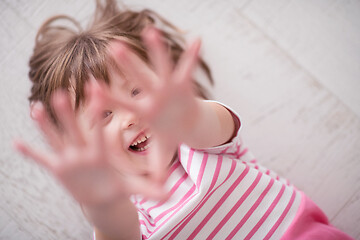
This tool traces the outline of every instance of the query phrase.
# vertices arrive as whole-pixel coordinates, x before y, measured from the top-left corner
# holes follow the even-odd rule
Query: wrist
[[[94,213],[99,212],[105,212],[110,211],[117,206],[119,206],[123,204],[127,204],[132,201],[130,201],[129,197],[123,196],[112,199],[108,199],[104,201],[100,201],[95,203],[80,203],[80,205],[82,209],[90,212],[90,211]]]
[[[123,198],[108,204],[94,205],[81,205],[83,212],[85,216],[94,227],[102,233],[114,239],[134,239],[129,236],[139,236],[139,224],[137,210],[136,208],[129,198]],[[128,238],[125,236],[128,235]]]

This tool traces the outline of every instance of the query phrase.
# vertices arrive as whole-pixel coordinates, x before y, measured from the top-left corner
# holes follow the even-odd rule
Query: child
[[[33,55],[30,60],[30,78],[33,84],[30,97],[32,118],[37,121],[52,150],[51,154],[17,141],[16,146],[18,150],[49,170],[81,205],[85,215],[94,226],[96,239],[312,239],[351,239],[346,235],[329,225],[326,217],[317,206],[301,192],[271,171],[259,165],[240,139],[241,120],[229,107],[217,102],[205,100],[207,95],[203,88],[191,76],[198,62],[211,81],[211,75],[205,63],[198,56],[201,41],[197,40],[184,50],[184,44],[173,26],[153,12],[146,10],[140,12],[120,11],[114,0],[109,0],[104,4],[98,1],[93,24],[84,32],[76,21],[66,16],[53,17],[43,24],[38,33]],[[60,19],[66,19],[74,24],[77,30],[53,24]]]

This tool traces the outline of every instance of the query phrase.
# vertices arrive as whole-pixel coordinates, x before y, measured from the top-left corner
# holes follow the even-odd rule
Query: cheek
[[[102,132],[104,143],[108,145],[111,148],[109,149],[119,150],[123,149],[123,145],[124,145],[122,140],[120,134],[117,134],[117,131],[110,125],[108,125],[103,127]]]

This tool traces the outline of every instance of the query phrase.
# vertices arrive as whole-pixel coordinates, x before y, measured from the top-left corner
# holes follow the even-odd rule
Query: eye
[[[139,88],[133,88],[131,91],[131,96],[134,97],[139,94],[141,93],[141,89]]]
[[[102,118],[103,116],[103,120],[104,119],[108,117],[112,114],[112,111],[104,111],[103,114]]]

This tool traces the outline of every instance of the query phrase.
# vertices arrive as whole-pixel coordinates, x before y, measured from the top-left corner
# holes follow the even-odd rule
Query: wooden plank
[[[34,239],[29,232],[26,231],[19,225],[13,221],[9,221],[2,231],[0,231],[0,239],[17,239],[30,240],[34,240]]]
[[[360,117],[360,96],[358,92],[360,88],[360,49],[360,2],[355,0],[347,1],[332,0],[330,1],[276,1],[254,0],[240,11],[248,18],[277,44],[289,54],[303,67],[313,75],[319,82],[323,84],[338,97],[353,111]]]
[[[331,220],[334,224],[338,226],[342,226],[342,229],[346,232],[354,232],[354,234],[352,234],[355,239],[360,239],[360,231],[355,232],[353,228],[357,223],[357,227],[360,220],[360,216],[356,211],[354,214],[354,209],[358,209],[360,205],[360,190],[359,188],[355,189],[354,187],[353,191],[354,193],[353,195],[346,203],[342,208],[338,209],[338,211],[334,217]]]

